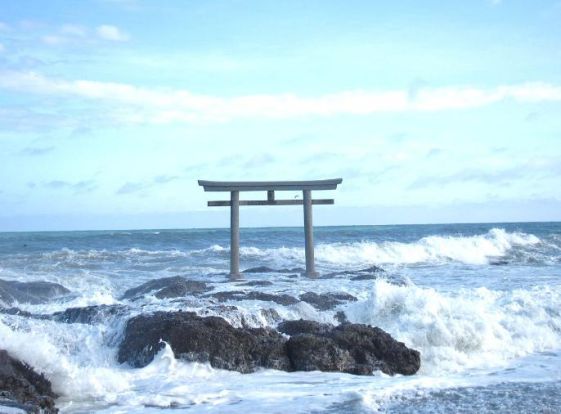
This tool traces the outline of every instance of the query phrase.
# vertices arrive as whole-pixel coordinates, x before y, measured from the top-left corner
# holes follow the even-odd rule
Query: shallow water
[[[35,314],[48,314],[72,307],[103,304],[124,304],[129,311],[92,324],[69,324],[0,313],[0,346],[45,374],[61,397],[57,402],[63,412],[159,412],[168,407],[180,412],[368,413],[373,412],[561,412],[561,292],[561,224],[554,223],[332,227],[315,229],[317,269],[324,275],[343,270],[354,270],[376,265],[386,269],[373,280],[352,280],[352,274],[312,280],[289,273],[246,274],[246,280],[269,280],[273,285],[258,287],[227,281],[229,230],[164,230],[79,232],[0,233],[0,280],[58,282],[72,291],[69,296],[38,305],[22,303],[10,305]],[[310,319],[337,324],[335,313],[342,310],[350,321],[378,326],[421,353],[422,368],[412,377],[377,375],[368,377],[316,372],[287,373],[269,370],[244,375],[174,359],[170,347],[164,348],[151,365],[138,370],[116,363],[116,352],[127,318],[143,312],[180,309],[220,315],[236,326],[274,326],[278,321],[263,309],[274,309],[282,319]],[[120,300],[124,291],[151,279],[179,275],[211,283],[215,292],[229,290],[254,290],[298,296],[306,292],[346,292],[359,299],[322,312],[305,302],[287,306],[254,300],[228,302],[238,311],[225,311],[214,298],[158,299],[151,295],[136,301]],[[241,267],[266,266],[278,269],[304,267],[303,232],[298,228],[241,229]]]

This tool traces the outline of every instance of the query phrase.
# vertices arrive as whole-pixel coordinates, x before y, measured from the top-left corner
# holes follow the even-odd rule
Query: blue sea
[[[246,274],[244,281],[229,281],[229,229],[217,229],[0,233],[0,280],[58,282],[72,293],[40,304],[0,302],[0,308],[15,307],[35,315],[48,315],[74,307],[123,304],[128,311],[90,323],[70,323],[0,312],[0,346],[46,376],[60,396],[56,402],[62,413],[158,413],[169,410],[181,413],[411,413],[490,412],[561,413],[561,223],[498,223],[335,227],[315,227],[316,265],[321,277],[312,280],[292,271]],[[260,371],[249,375],[215,369],[208,365],[177,360],[167,345],[150,365],[137,370],[115,360],[126,319],[141,313],[180,309],[221,316],[235,326],[274,326],[281,320],[303,318],[336,324],[341,311],[350,322],[376,325],[421,353],[421,370],[414,376],[358,376],[337,373]],[[215,291],[254,290],[298,297],[305,293],[345,292],[358,298],[322,312],[306,302],[284,305],[254,299],[221,303],[211,296],[162,299],[149,295],[139,300],[121,300],[122,293],[149,280],[178,275],[207,282]],[[241,228],[241,269],[264,266],[274,269],[304,268],[303,230],[299,228]],[[385,269],[367,280],[355,280],[354,271],[375,266]],[[246,284],[254,280],[273,282],[265,287]]]

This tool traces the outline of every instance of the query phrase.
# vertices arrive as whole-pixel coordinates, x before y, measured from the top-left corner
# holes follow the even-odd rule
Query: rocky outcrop
[[[300,274],[304,272],[304,269],[300,268],[289,268],[275,269],[265,266],[259,266],[257,267],[249,268],[243,271],[242,273],[295,273]]]
[[[42,281],[24,282],[0,280],[0,302],[2,302],[6,305],[10,305],[16,302],[21,303],[39,304],[44,303],[52,299],[66,295],[71,292],[60,284]]]
[[[1,406],[7,406],[13,408],[18,408],[31,413],[42,413],[49,414],[59,412],[55,407],[54,399],[58,397],[52,390],[50,382],[44,376],[37,373],[29,366],[13,358],[4,350],[0,350],[0,412],[2,412]]]
[[[272,294],[256,291],[244,292],[246,291],[221,291],[208,295],[222,302],[233,300],[237,301],[246,300],[256,300],[268,302],[273,302],[285,306],[295,304],[299,302],[299,300],[287,294]]]
[[[378,370],[388,374],[396,374],[411,375],[417,372],[420,367],[420,355],[418,351],[407,348],[404,344],[395,340],[387,333],[379,328],[360,324],[343,324],[335,327],[317,322],[301,321],[287,321],[280,324],[278,330],[291,336],[287,344],[288,354],[295,370],[304,370],[339,371],[357,374],[366,375]]]
[[[169,344],[177,357],[190,361],[209,362],[214,367],[248,373],[260,367],[291,371],[307,371],[316,370],[368,375],[378,370],[388,374],[412,375],[420,368],[420,354],[394,339],[381,329],[359,324],[344,324],[337,327],[312,321],[288,321],[280,324],[277,330],[291,337],[287,338],[275,330],[260,328],[234,328],[220,317],[201,317],[191,312],[158,312],[150,315],[140,315],[129,320],[118,353],[118,362],[126,362],[135,367],[142,367],[150,363],[156,354],[164,345],[161,340]]]
[[[330,310],[343,303],[351,301],[357,301],[357,298],[349,294],[345,293],[329,293],[319,294],[312,292],[308,292],[301,295],[299,300],[306,302],[310,304],[319,310]]]
[[[57,312],[51,315],[47,315],[48,318],[59,322],[70,323],[79,323],[86,324],[103,323],[109,317],[124,315],[128,308],[122,305],[93,305],[93,306],[70,308],[60,312]]]
[[[120,299],[137,299],[147,294],[151,294],[160,299],[183,297],[187,295],[192,295],[196,296],[209,291],[213,288],[208,287],[206,283],[201,281],[189,280],[180,276],[157,279],[149,281],[141,285],[126,291]]]
[[[128,321],[123,340],[119,347],[118,358],[119,363],[127,362],[134,367],[143,367],[150,363],[156,354],[164,345],[161,341],[168,342],[177,357],[191,361],[210,362],[212,367],[249,373],[260,367],[290,371],[290,364],[286,351],[286,339],[276,331],[262,328],[235,328],[223,319],[218,317],[200,317],[191,312],[157,312],[150,315],[140,315]]]

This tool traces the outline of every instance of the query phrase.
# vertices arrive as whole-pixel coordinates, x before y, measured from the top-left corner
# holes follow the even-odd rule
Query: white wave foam
[[[421,352],[423,372],[429,373],[462,371],[469,368],[497,367],[515,358],[542,351],[561,347],[561,290],[547,287],[507,292],[497,292],[483,288],[458,290],[457,294],[443,294],[431,288],[392,285],[383,280],[376,280],[367,300],[349,305],[346,311],[349,321],[380,326],[398,339]]]
[[[369,241],[350,243],[319,244],[316,248],[316,258],[320,264],[333,265],[388,264],[417,264],[428,263],[432,264],[453,261],[469,264],[487,264],[494,258],[503,257],[515,247],[533,246],[542,243],[540,239],[534,235],[517,232],[509,233],[502,229],[493,228],[487,234],[471,236],[426,236],[413,243],[393,242],[378,242]],[[247,258],[267,258],[283,266],[304,261],[304,250],[300,248],[292,248],[284,247],[272,249],[262,249],[255,247],[242,247],[239,253]]]

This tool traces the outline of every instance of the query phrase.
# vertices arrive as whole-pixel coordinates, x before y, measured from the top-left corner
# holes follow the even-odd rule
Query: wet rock
[[[16,307],[6,308],[4,308],[0,307],[0,313],[6,314],[9,315],[16,315],[26,317],[34,317],[35,315],[27,311],[22,310]]]
[[[270,281],[262,280],[257,280],[253,281],[250,281],[240,284],[240,286],[251,286],[262,287],[271,286],[274,284]]]
[[[209,362],[213,367],[238,371],[243,373],[252,372],[261,367],[290,371],[301,370],[308,371],[315,370],[345,372],[355,374],[368,375],[377,370],[390,374],[400,373],[406,375],[414,374],[420,367],[420,353],[408,348],[380,329],[358,324],[344,324],[337,327],[312,321],[288,321],[280,323],[277,330],[291,337],[287,339],[277,331],[263,328],[235,328],[220,317],[201,317],[191,312],[157,312],[150,315],[140,315],[129,320],[118,353],[118,362],[126,362],[135,367],[143,367],[150,363],[156,354],[164,345],[160,339],[168,343],[177,357],[190,361]]]
[[[335,320],[337,320],[340,324],[347,323],[348,323],[348,319],[346,315],[343,311],[338,311],[334,316]]]
[[[10,305],[15,302],[24,303],[37,304],[44,303],[52,299],[66,295],[71,292],[60,284],[42,281],[24,282],[0,280],[0,301],[4,302],[6,305]]]
[[[171,347],[177,357],[190,361],[209,362],[213,367],[237,371],[244,373],[252,372],[261,367],[283,370],[290,370],[291,365],[286,353],[286,341],[281,334],[273,330],[261,328],[234,328],[223,319],[218,317],[200,317],[191,312],[157,312],[151,315],[140,315],[129,320],[126,327],[123,341],[119,347],[118,358],[119,363],[126,362],[135,367],[143,367],[150,363],[156,354],[164,345],[160,340],[166,341]]]
[[[281,323],[276,327],[278,331],[287,335],[292,336],[300,334],[325,335],[329,333],[333,327],[332,325],[320,323],[315,321],[307,320],[299,319],[301,320],[293,320],[285,321]]]
[[[317,322],[300,320],[283,322],[278,326],[278,330],[291,336],[287,344],[288,354],[295,370],[309,370],[339,371],[362,375],[368,375],[378,370],[391,375],[396,374],[411,375],[417,372],[420,367],[420,355],[418,351],[407,348],[404,344],[395,340],[387,333],[379,328],[360,324],[344,324],[334,327],[328,324],[322,324]]]
[[[211,296],[222,302],[230,300],[234,300],[238,301],[245,300],[257,300],[271,302],[286,306],[298,303],[299,300],[290,295],[284,294],[271,294],[263,292],[252,291],[248,292],[240,291],[220,291],[222,292],[217,292],[210,295]]]
[[[136,299],[147,294],[152,294],[160,299],[183,297],[187,295],[199,295],[211,290],[205,282],[185,279],[184,277],[178,276],[158,279],[149,281],[141,285],[126,291],[120,299]]]
[[[55,406],[54,399],[58,397],[52,390],[50,382],[44,376],[37,373],[29,366],[13,358],[4,350],[0,350],[0,407],[3,405],[22,409],[28,412],[49,414],[58,412]]]
[[[321,276],[323,278],[332,278],[342,276],[351,276],[350,280],[365,280],[376,279],[378,274],[386,272],[380,267],[374,265],[367,268],[355,270],[348,270],[329,273]]]
[[[109,317],[123,315],[128,308],[122,305],[96,305],[85,307],[69,308],[61,312],[57,312],[51,315],[50,318],[56,321],[67,323],[78,323],[87,324],[102,323]]]
[[[304,272],[304,269],[300,268],[289,268],[275,269],[265,266],[257,266],[259,267],[255,267],[244,270],[242,273],[299,273],[299,274]]]
[[[319,310],[327,310],[332,309],[341,304],[350,301],[357,301],[357,298],[349,294],[345,293],[329,293],[319,294],[312,292],[308,292],[300,296],[300,300],[306,302],[310,304]]]

